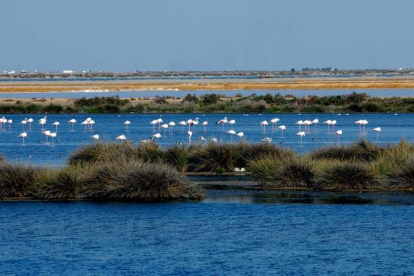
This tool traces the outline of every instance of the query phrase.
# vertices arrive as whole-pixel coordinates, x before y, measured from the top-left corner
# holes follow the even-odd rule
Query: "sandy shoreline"
[[[321,79],[279,80],[272,79],[244,80],[212,80],[148,81],[53,81],[0,82],[0,93],[27,93],[50,92],[106,92],[129,91],[203,91],[248,90],[339,90],[354,89],[358,90],[363,89],[414,89],[414,78],[387,78]]]

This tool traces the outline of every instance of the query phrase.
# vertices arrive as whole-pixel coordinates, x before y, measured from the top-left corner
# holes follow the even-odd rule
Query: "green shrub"
[[[177,145],[174,146],[169,148],[164,152],[164,159],[163,157],[164,162],[170,165],[175,168],[179,171],[181,172],[185,172],[187,168],[189,154],[187,149],[181,146]]]
[[[194,149],[190,154],[188,163],[188,171],[203,172],[216,172],[218,167],[222,167],[225,171],[229,172],[233,172],[235,167],[236,162],[240,157],[240,147],[232,144],[222,144],[210,143],[206,145],[201,145]]]
[[[350,162],[345,162],[329,167],[320,175],[318,184],[320,189],[324,190],[347,191],[347,190],[358,191],[372,189],[376,189],[380,188],[379,181],[377,177],[374,173],[371,168],[366,165],[360,163]]]
[[[375,170],[382,175],[389,177],[399,170],[414,154],[414,145],[410,144],[403,140],[398,144],[389,146],[383,150],[377,160],[375,161],[374,166]]]
[[[257,143],[253,144],[239,143],[238,145],[240,153],[240,157],[237,161],[236,167],[245,167],[252,160],[256,160],[261,157],[265,156],[269,156],[278,159],[285,158],[289,158],[294,156],[294,151],[282,148],[281,148],[269,143]]]
[[[88,181],[86,197],[89,198],[116,200],[130,200],[142,202],[154,202],[174,200],[187,200],[202,199],[204,196],[201,190],[194,184],[181,174],[167,165],[144,163],[137,161],[118,160],[118,162],[105,163],[98,166],[94,171]]]
[[[312,159],[335,159],[343,161],[350,160],[355,160],[370,161],[374,160],[378,157],[381,152],[381,148],[370,143],[365,140],[362,140],[358,143],[356,143],[349,146],[337,146],[319,149],[316,150],[310,154]]]
[[[21,197],[30,196],[34,193],[35,185],[35,178],[39,171],[38,169],[29,166],[10,164],[4,162],[0,162],[0,198],[9,197]]]
[[[86,168],[79,165],[72,165],[56,171],[46,171],[37,178],[39,189],[40,190],[36,193],[36,197],[44,199],[77,199],[82,198],[83,193],[85,188],[85,184],[87,176],[91,168],[87,167]]]
[[[391,174],[390,179],[390,187],[397,189],[401,189],[410,190],[414,189],[414,160],[412,156],[411,158],[407,160],[404,164],[400,165],[397,170],[393,173]]]

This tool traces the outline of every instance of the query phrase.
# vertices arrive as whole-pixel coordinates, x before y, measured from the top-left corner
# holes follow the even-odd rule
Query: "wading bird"
[[[284,125],[282,125],[277,128],[281,129],[281,137],[283,137],[283,131],[286,130],[286,126]]]
[[[51,125],[55,126],[55,132],[57,133],[58,126],[61,124],[59,122],[55,122]]]
[[[216,122],[216,125],[222,124],[223,128],[224,131],[224,126],[228,121],[227,117],[224,117],[224,118]]]
[[[96,134],[92,136],[92,139],[95,140],[99,140],[100,138],[101,137],[97,134]]]
[[[127,120],[127,121],[124,122],[124,123],[126,130],[127,131],[128,131],[128,127],[131,123],[131,122]]]
[[[74,128],[74,124],[77,122],[76,119],[71,119],[67,122],[71,124],[71,129],[73,132]]]
[[[232,138],[234,134],[235,136],[236,132],[233,130],[229,130],[227,133],[231,135],[231,141],[232,143]]]
[[[268,137],[266,137],[261,140],[268,143],[270,143],[272,142],[272,138]]]
[[[374,128],[373,131],[376,132],[377,140],[378,142],[379,138],[379,134],[382,130],[381,127],[376,127],[378,128]]]
[[[127,139],[125,135],[121,135],[117,137],[116,136],[115,140],[126,140]]]
[[[27,137],[27,133],[25,132],[21,133],[18,137],[21,137],[22,139],[22,143],[25,144],[25,138]]]
[[[265,129],[268,124],[269,123],[265,120],[266,121],[262,121],[260,124],[261,128],[262,126],[263,129],[265,133]]]
[[[189,130],[187,133],[188,135],[188,140],[190,144],[191,142],[191,138],[193,134],[192,131]]]
[[[301,132],[296,133],[296,136],[300,136],[301,140],[301,145],[303,141],[303,137],[307,135],[306,134],[304,131],[299,131]]]

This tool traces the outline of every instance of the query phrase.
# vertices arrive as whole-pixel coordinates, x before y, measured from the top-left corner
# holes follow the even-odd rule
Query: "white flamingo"
[[[266,121],[262,121],[260,124],[260,125],[263,129],[265,133],[266,126],[269,125],[267,124],[269,123],[265,120]]]
[[[216,124],[217,125],[222,124],[223,128],[224,131],[224,126],[228,121],[227,117],[225,117],[222,119],[217,121]]]
[[[24,129],[26,124],[27,124],[27,119],[25,118],[22,122],[21,120],[22,128],[23,129]]]
[[[306,136],[306,133],[303,131],[299,131],[301,132],[296,133],[296,136],[300,136],[301,140],[301,143],[302,145],[303,137]]]
[[[55,132],[57,133],[58,126],[61,124],[59,122],[55,122],[51,125],[55,126]]]
[[[34,120],[32,119],[34,118],[30,118],[28,119],[27,120],[28,124],[29,122],[29,128],[31,131],[32,124]]]
[[[233,134],[234,135],[237,133],[232,129],[227,132],[227,133],[231,135],[231,143],[232,141]]]
[[[317,125],[319,122],[319,120],[318,119],[314,119],[312,122],[313,125],[314,123],[314,128],[316,131]]]
[[[128,127],[131,123],[131,122],[127,120],[127,121],[124,122],[124,123],[126,130],[127,131],[128,131]]]
[[[153,125],[153,130],[155,133],[155,125],[159,122],[156,120],[154,120],[149,123],[152,125]]]
[[[157,140],[160,139],[162,137],[160,133],[157,133],[152,136],[153,140],[159,141]]]
[[[169,129],[169,125],[167,124],[162,124],[161,127],[164,131],[164,137],[166,134],[165,133],[166,129]]]
[[[164,121],[162,120],[164,119],[160,118],[156,120],[158,124],[158,128],[160,131],[161,123]]]
[[[173,127],[176,125],[174,121],[172,121],[168,123],[169,129],[170,134],[173,130]]]
[[[50,136],[51,132],[48,130],[46,130],[41,133],[44,134],[46,138],[46,144],[48,141],[48,137]]]
[[[52,145],[54,141],[54,137],[55,139],[57,137],[57,133],[55,132],[52,133],[51,132],[49,136],[52,138]]]
[[[277,128],[281,129],[281,134],[283,138],[283,131],[286,130],[286,126],[284,125],[282,125]]]
[[[117,137],[116,136],[115,140],[127,140],[126,136],[125,135],[121,135]]]
[[[181,127],[182,125],[182,133],[184,130],[185,125],[186,127],[186,121],[181,121],[178,123]]]
[[[188,140],[190,144],[191,142],[191,138],[193,134],[192,131],[189,130],[187,133],[188,135]]]
[[[240,132],[236,134],[241,140],[244,136],[244,133],[242,132]]]
[[[27,133],[25,132],[21,133],[18,137],[21,137],[22,139],[22,143],[25,144],[25,138],[27,137]]]
[[[277,123],[281,120],[278,118],[273,118],[275,119],[271,119],[270,121],[272,124],[272,128],[274,131],[275,124],[277,127]]]
[[[228,122],[230,125],[232,130],[233,128],[234,123],[235,125],[235,120],[233,119],[234,120],[229,120]]]
[[[382,130],[381,127],[377,127],[372,130],[375,132],[376,132],[377,140],[378,142],[379,138],[379,134]]]
[[[100,138],[99,134],[96,134],[92,136],[92,139],[95,140],[99,140]]]
[[[11,129],[11,124],[12,126],[13,121],[14,120],[10,119],[7,121],[9,125],[9,129]]]
[[[206,128],[208,124],[207,120],[206,122],[205,120],[202,124],[204,129],[204,132],[206,132]]]
[[[72,119],[67,122],[70,123],[72,127],[72,132],[74,129],[74,124],[77,122],[76,119]]]
[[[330,130],[330,126],[332,122],[332,120],[327,120],[323,123],[326,124],[328,127],[328,133]]]
[[[297,123],[296,121],[296,125],[300,126],[299,127],[299,133],[301,130],[301,126],[305,123],[301,120],[300,119]]]

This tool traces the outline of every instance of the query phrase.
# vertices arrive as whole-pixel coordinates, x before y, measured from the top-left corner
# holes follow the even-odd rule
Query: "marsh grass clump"
[[[86,198],[104,199],[126,201],[154,202],[174,200],[195,200],[202,199],[204,196],[200,188],[191,182],[184,176],[169,166],[161,164],[145,163],[138,161],[119,160],[117,163],[108,163],[100,164],[91,175],[88,181],[86,193]]]
[[[268,143],[264,143],[250,144],[241,143],[237,145],[240,149],[240,157],[237,161],[237,167],[243,167],[247,166],[250,161],[259,159],[265,156],[272,157],[275,159],[281,159],[294,157],[294,152],[290,150],[281,148],[274,145]]]
[[[114,143],[98,142],[91,145],[86,146],[79,149],[72,154],[69,159],[69,164],[84,164],[111,160],[116,159],[121,156],[133,157],[135,153],[135,149],[133,145],[129,142],[125,142],[120,144]]]
[[[390,187],[395,189],[412,190],[414,189],[414,157],[410,157],[405,163],[398,167],[398,168],[395,172],[390,175]]]
[[[412,156],[414,156],[414,145],[407,142],[403,140],[396,145],[391,145],[385,148],[376,161],[375,160],[374,166],[375,170],[380,174],[389,177],[395,174],[401,168],[406,165],[407,162],[411,160]]]
[[[39,173],[39,169],[33,167],[16,164],[10,164],[2,162],[0,164],[0,198],[9,197],[22,197],[31,196],[34,192],[35,186],[34,188],[35,179],[38,173]]]
[[[313,159],[334,159],[344,161],[358,160],[363,161],[373,161],[378,157],[382,150],[381,148],[370,143],[365,140],[361,140],[360,142],[353,144],[349,146],[337,146],[319,149],[311,153],[310,156]]]
[[[267,155],[262,156],[257,158],[249,161],[248,165],[248,169],[252,174],[253,178],[257,181],[263,186],[267,185],[271,185],[274,181],[276,172],[278,171],[281,166],[282,162],[280,159],[276,159],[271,156]]]
[[[169,148],[165,150],[163,159],[165,163],[166,163],[172,166],[176,169],[181,172],[185,172],[187,170],[189,154],[189,149],[178,145]]]
[[[222,144],[210,143],[206,145],[201,145],[195,148],[190,154],[188,163],[188,171],[201,172],[216,172],[217,168],[221,167],[224,171],[229,172],[233,172],[237,161],[240,157],[240,147],[236,145],[230,144]]]
[[[315,175],[312,162],[309,160],[301,158],[295,158],[289,157],[285,159],[276,159],[271,156],[264,156],[250,162],[248,168],[252,172],[253,178],[264,186],[294,188],[312,188],[314,185],[314,179]]]
[[[72,165],[59,170],[45,170],[37,177],[36,181],[38,186],[38,190],[35,196],[38,198],[47,199],[78,199],[83,197],[83,194],[90,169],[88,166],[85,167],[78,164],[76,165]]]
[[[154,143],[144,143],[136,147],[134,151],[135,151],[134,155],[136,159],[139,159],[145,162],[150,162],[157,163],[162,161],[163,157],[163,151],[160,147],[160,146]]]
[[[319,177],[319,181],[318,185],[320,189],[324,190],[345,191],[358,191],[374,189],[379,189],[379,178],[375,174],[371,168],[367,165],[361,163],[351,162],[343,162],[345,163],[340,163],[327,168]]]

